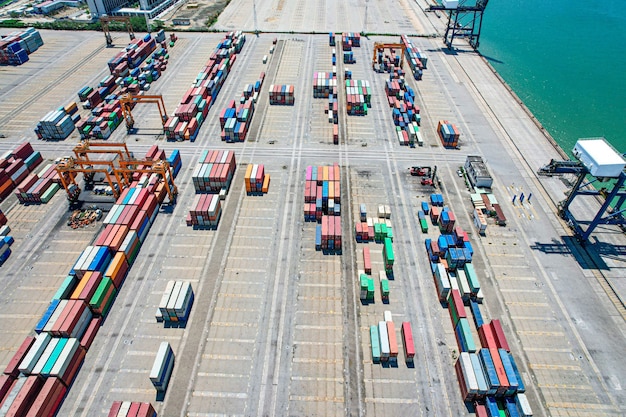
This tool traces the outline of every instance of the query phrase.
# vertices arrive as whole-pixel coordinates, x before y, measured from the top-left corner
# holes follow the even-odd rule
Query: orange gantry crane
[[[106,40],[107,46],[112,46],[113,43],[109,27],[110,22],[121,22],[125,24],[128,33],[131,40],[135,39],[135,36],[131,21],[129,16],[105,16],[100,17],[102,28]]]
[[[74,156],[63,158],[56,166],[61,182],[68,195],[68,200],[76,202],[80,194],[80,188],[76,180],[78,174],[82,173],[86,178],[92,177],[97,173],[102,173],[106,181],[111,188],[114,198],[118,197],[123,189],[132,183],[132,174],[136,172],[143,173],[158,173],[163,178],[166,191],[171,203],[175,202],[178,191],[174,183],[172,170],[168,162],[161,160],[139,160],[134,158],[133,154],[129,152],[125,143],[94,143],[87,141],[83,141],[74,148]],[[106,155],[104,159],[93,159],[92,154]]]
[[[165,126],[168,117],[162,95],[141,95],[125,94],[120,100],[121,107],[123,116],[126,123],[127,130],[130,131],[133,129],[135,121],[132,115],[132,110],[137,103],[152,103],[157,104],[159,111],[162,125]]]
[[[376,64],[378,51],[380,50],[384,51],[384,49],[401,49],[400,62],[400,66],[402,69],[404,58],[406,46],[402,43],[387,43],[375,42],[373,52],[372,65],[374,66]]]

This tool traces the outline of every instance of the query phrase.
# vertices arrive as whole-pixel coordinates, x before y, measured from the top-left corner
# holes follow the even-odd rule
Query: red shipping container
[[[26,381],[18,393],[7,413],[6,416],[16,417],[25,415],[33,401],[43,386],[44,380],[39,375],[35,375],[27,377]]]
[[[14,377],[17,377],[19,373],[18,367],[20,363],[34,342],[35,338],[32,336],[27,336],[24,340],[13,357],[12,357],[4,371],[4,375],[10,375]],[[0,398],[2,398],[1,394]]]
[[[475,411],[476,417],[489,417],[485,406],[486,405],[475,403]]]
[[[114,401],[112,405],[109,412],[108,417],[117,417],[117,415],[121,407],[122,403],[121,401]]]
[[[65,386],[70,386],[80,367],[85,357],[85,351],[79,347],[76,352],[65,372],[61,378]]]
[[[132,402],[129,410],[126,416],[127,417],[137,417],[138,415],[139,410],[140,406],[140,403],[136,402]]]
[[[364,266],[366,275],[367,274],[371,274],[371,263],[370,252],[369,247],[365,246],[363,249]],[[355,225],[360,226],[360,222]]]
[[[69,313],[59,328],[59,332],[62,337],[69,337],[72,331],[77,324],[81,317],[84,311],[87,307],[84,301],[80,300],[69,300],[68,305],[73,302],[73,306]]]
[[[141,417],[153,417],[156,413],[153,407],[150,403],[141,403],[139,410],[138,416]]]
[[[508,352],[511,352],[503,330],[500,321],[497,319],[493,319],[490,324],[498,348],[504,349]]]
[[[1,404],[7,394],[11,389],[13,385],[16,380],[16,377],[6,374],[2,374],[4,375],[0,375],[0,404]]]
[[[12,153],[15,158],[18,159],[27,159],[34,151],[31,144],[29,142],[25,142],[21,144],[20,144]]]
[[[509,384],[507,376],[499,354],[497,349],[491,349],[490,347],[489,351],[491,355],[500,385],[497,392],[498,394],[502,394],[509,389]]]
[[[33,404],[30,408],[26,417],[51,417],[57,412],[61,402],[65,395],[67,389],[59,379],[55,377],[48,377],[46,380],[41,390],[35,399]]]
[[[80,341],[80,345],[83,349],[88,350],[93,342],[94,339],[101,325],[102,318],[98,317],[99,318],[93,318],[87,328],[85,332]]]

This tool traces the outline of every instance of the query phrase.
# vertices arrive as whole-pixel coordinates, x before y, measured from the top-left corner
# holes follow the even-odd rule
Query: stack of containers
[[[78,113],[77,115],[78,107],[74,101],[73,103],[54,111],[49,112],[36,126],[35,133],[39,139],[48,140],[64,140],[71,134],[75,127],[75,123],[80,119],[80,115]]]
[[[176,178],[179,172],[182,167],[182,161],[181,156],[179,150],[173,150],[169,157],[166,160],[171,168],[173,177]]]
[[[125,401],[117,401],[112,404],[109,412],[108,417],[157,417],[157,414],[153,407],[150,403],[145,403]]]
[[[38,173],[34,173],[30,175],[18,185],[15,194],[19,202],[23,204],[32,203],[36,204],[47,203],[56,193],[60,189],[58,173],[54,168],[54,164],[49,164]]]
[[[150,379],[157,391],[162,392],[166,391],[173,368],[175,359],[173,351],[168,342],[162,342],[157,353],[150,375]]]
[[[0,201],[7,197],[12,190],[28,177],[29,173],[31,173],[43,162],[43,158],[39,152],[35,152],[29,142],[24,142],[12,151],[8,151],[0,157]]]
[[[269,103],[272,105],[294,105],[295,101],[294,92],[294,85],[271,85],[269,91]]]
[[[337,78],[335,73],[329,72],[314,72],[313,85],[313,92],[314,98],[329,98],[330,94],[336,96],[337,92]]]
[[[0,65],[20,65],[28,61],[29,59],[28,55],[34,53],[39,47],[43,45],[43,41],[38,31],[33,28],[29,28],[23,31],[11,33],[0,38]]]
[[[108,65],[110,74],[100,81],[96,88],[84,87],[77,93],[83,107],[91,110],[91,115],[79,121],[75,120],[76,128],[82,139],[92,138],[99,139],[107,139],[123,121],[120,99],[124,94],[140,94],[142,90],[148,90],[153,82],[160,78],[162,72],[166,70],[169,56],[165,48],[157,46],[156,41],[149,35],[142,39],[135,39],[122,51],[109,61]]]
[[[351,51],[347,51],[343,53],[343,63],[346,64],[352,64],[356,63],[353,52]]]
[[[222,151],[207,150],[203,151],[193,172],[192,179],[195,189],[197,193],[218,193],[223,189],[228,192],[236,167],[235,155],[233,151]]]
[[[401,41],[405,47],[405,57],[412,71],[415,80],[421,80],[423,73],[423,69],[426,69],[428,60],[427,55],[418,48],[413,45],[412,41],[408,39],[407,35],[401,35]]]
[[[14,238],[8,234],[10,230],[9,226],[5,225],[0,228],[0,265],[2,265],[8,258],[12,252],[10,247],[14,242]]]
[[[264,165],[260,164],[248,164],[244,178],[245,185],[246,191],[248,195],[260,195],[268,192],[270,181],[270,175],[265,172]]]
[[[306,221],[315,221],[319,222],[316,229],[316,249],[322,250],[326,253],[341,253],[342,247],[342,236],[340,215],[341,193],[341,174],[339,166],[336,162],[333,166],[308,166],[306,171],[304,215]]]
[[[332,166],[308,166],[306,170],[306,179],[304,185],[304,221],[321,222],[323,215],[333,215],[337,216],[341,215],[341,173],[339,168],[339,164],[336,163]]]
[[[222,131],[221,136],[222,140],[230,143],[235,142],[244,142],[254,114],[255,105],[266,74],[262,72],[259,79],[253,84],[248,84],[242,93],[240,100],[240,104],[236,106],[235,101],[231,101],[227,107],[221,111],[219,118]]]
[[[163,188],[163,179],[155,174],[145,174],[124,190],[116,202],[117,209],[95,241],[110,244],[89,246],[79,257],[72,270],[54,296],[50,305],[35,328],[36,338],[27,337],[10,362],[0,383],[0,400],[4,411],[18,415],[54,415],[58,410],[63,399],[82,363],[112,302],[136,256],[137,248],[146,236],[149,226],[158,212],[158,194]],[[16,378],[20,372],[28,378]],[[139,208],[133,210],[125,207],[134,205]],[[126,235],[118,249],[118,243]]]
[[[388,303],[389,301],[389,284],[386,273],[383,271],[379,271],[379,279],[381,292],[381,296],[383,303]]]
[[[183,281],[169,281],[167,285],[158,308],[156,315],[157,322],[167,322],[165,323],[178,322],[185,323],[188,319],[194,299],[194,294],[190,283]]]
[[[363,80],[345,80],[347,111],[348,115],[367,115],[367,108],[371,106],[371,89],[369,81]]]
[[[390,237],[385,237],[383,243],[383,248],[382,252],[385,270],[388,276],[393,276],[393,266],[395,257],[392,245],[392,241]]]
[[[183,97],[173,116],[167,119],[164,130],[167,139],[180,141],[185,140],[194,141],[209,111],[231,70],[233,65],[245,42],[245,36],[241,31],[227,33],[217,46],[192,84]]]
[[[335,36],[333,32],[330,32],[329,35],[329,46],[335,46]]]
[[[351,51],[352,47],[360,47],[360,34],[358,33],[348,32],[346,33],[342,33],[342,45],[343,51]]]
[[[438,122],[437,132],[445,148],[457,148],[460,136],[460,132],[456,126],[456,125],[450,123],[446,120],[442,120]]]
[[[423,139],[419,130],[421,119],[420,110],[419,106],[415,104],[415,94],[412,88],[407,85],[400,69],[395,69],[390,76],[390,80],[386,81],[385,88],[388,103],[391,108],[397,137],[400,145],[408,145],[413,146],[416,142],[419,146],[423,146]]]
[[[217,228],[222,213],[220,196],[217,194],[199,194],[195,196],[192,208],[188,214],[186,220],[187,226]]]
[[[374,363],[383,362],[389,362],[392,366],[396,366],[399,352],[395,325],[392,320],[390,311],[385,311],[385,320],[378,323],[378,326],[371,326],[370,335],[370,340],[372,344],[372,357]],[[410,343],[413,344],[409,323],[405,322],[402,326],[402,331],[403,341],[406,342],[405,337],[406,331],[410,337]],[[408,364],[413,361],[414,354],[413,345],[408,351],[413,353],[411,357],[406,356]]]

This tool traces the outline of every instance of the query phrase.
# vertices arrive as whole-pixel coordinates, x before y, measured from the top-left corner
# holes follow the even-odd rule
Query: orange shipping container
[[[116,289],[119,290],[122,284],[128,270],[128,264],[124,252],[117,252],[113,257],[105,273],[105,277],[111,278]]]
[[[270,182],[270,174],[265,174],[265,177],[263,183],[262,191],[263,193],[267,193],[269,188]]]
[[[84,289],[87,283],[91,277],[92,271],[86,271],[83,276],[80,280],[70,297],[70,299],[79,299],[81,293]]]

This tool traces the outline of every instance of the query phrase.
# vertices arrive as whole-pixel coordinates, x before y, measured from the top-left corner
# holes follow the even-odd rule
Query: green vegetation
[[[27,27],[25,23],[18,19],[5,19],[7,20],[0,21],[0,27],[7,28],[22,28]]]

